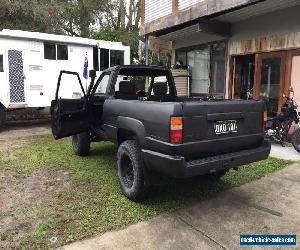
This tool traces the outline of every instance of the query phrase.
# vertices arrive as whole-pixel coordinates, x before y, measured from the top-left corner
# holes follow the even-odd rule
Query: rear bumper
[[[224,154],[195,160],[191,161],[185,161],[185,158],[180,156],[171,156],[148,150],[142,150],[142,158],[144,162],[148,169],[157,171],[172,177],[179,178],[185,178],[195,176],[202,175],[228,169],[247,164],[266,159],[269,155],[271,147],[270,141],[264,140],[260,147],[254,149],[244,150],[237,152]]]

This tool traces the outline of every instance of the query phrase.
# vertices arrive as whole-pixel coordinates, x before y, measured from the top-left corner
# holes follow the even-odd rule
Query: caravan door
[[[63,138],[69,136],[89,131],[91,126],[91,120],[88,107],[88,102],[79,74],[75,72],[65,71],[61,71],[58,80],[56,93],[55,100],[52,101],[51,106],[52,130],[53,136],[57,139]],[[60,95],[61,83],[62,77],[63,75],[72,76],[73,80],[68,79],[67,84],[77,84],[81,92],[74,96],[66,98],[65,97],[61,98]],[[68,85],[67,88],[71,88]]]
[[[10,103],[17,104],[24,104],[25,102],[25,83],[24,64],[24,60],[23,62],[24,55],[23,51],[19,50],[14,50],[12,49],[7,51],[8,57],[8,69],[9,89]]]

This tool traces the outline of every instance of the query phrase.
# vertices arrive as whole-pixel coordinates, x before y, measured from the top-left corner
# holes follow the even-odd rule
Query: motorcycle
[[[298,107],[297,103],[293,100],[294,94],[293,88],[290,88],[290,92],[288,96],[283,95],[285,101],[282,106],[280,114],[267,120],[267,125],[265,134],[267,138],[279,143],[284,147],[287,139],[288,133],[294,122],[297,125],[299,121],[297,109]],[[292,144],[296,151],[300,153],[300,129],[299,127],[293,132],[292,137]],[[292,93],[292,97],[290,97],[291,95]]]

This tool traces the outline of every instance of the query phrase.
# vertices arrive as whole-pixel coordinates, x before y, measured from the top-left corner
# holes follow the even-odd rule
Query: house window
[[[116,50],[111,50],[110,53],[110,66],[112,67],[118,65],[124,65],[124,51]]]
[[[44,58],[50,60],[56,60],[56,45],[53,43],[44,43]]]
[[[66,45],[57,44],[57,60],[68,60],[68,46]]]
[[[94,47],[93,50],[93,60],[94,70],[99,71],[99,52],[98,47]]]
[[[107,49],[100,49],[100,70],[102,71],[108,68],[109,68],[109,50]]]
[[[225,73],[225,65],[226,51],[226,47],[225,43],[216,43],[218,44],[213,44],[211,47],[211,93],[214,95],[218,94],[222,94],[224,93]]]
[[[3,55],[0,55],[0,72],[4,72],[3,59]]]
[[[207,47],[202,49],[189,51],[187,54],[188,63],[190,71],[191,77],[191,93],[196,95],[201,94],[208,94],[209,92],[209,74],[210,58],[210,54],[209,47]]]
[[[181,49],[176,52],[176,60],[181,61],[183,68],[188,65],[190,76],[191,88],[190,90],[192,95],[206,95],[210,94],[216,96],[224,96],[225,72],[226,45],[225,42],[217,42],[217,43],[195,46],[188,48]]]
[[[176,54],[176,62],[179,62],[182,66],[184,69],[187,65],[187,55],[186,51],[178,51]]]

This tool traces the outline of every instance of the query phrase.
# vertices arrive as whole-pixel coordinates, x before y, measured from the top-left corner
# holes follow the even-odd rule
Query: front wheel
[[[131,200],[135,201],[140,199],[144,196],[145,188],[145,174],[143,168],[143,163],[141,157],[141,151],[137,141],[133,140],[127,140],[120,145],[118,151],[117,155],[118,175],[119,180],[122,191],[125,196]]]
[[[300,128],[299,128],[295,130],[292,136],[292,144],[295,150],[299,153],[300,153]]]
[[[91,145],[90,134],[87,132],[82,132],[84,133],[77,134],[72,136],[72,140],[73,150],[76,155],[81,156],[86,156],[89,154],[90,150],[90,143]]]

